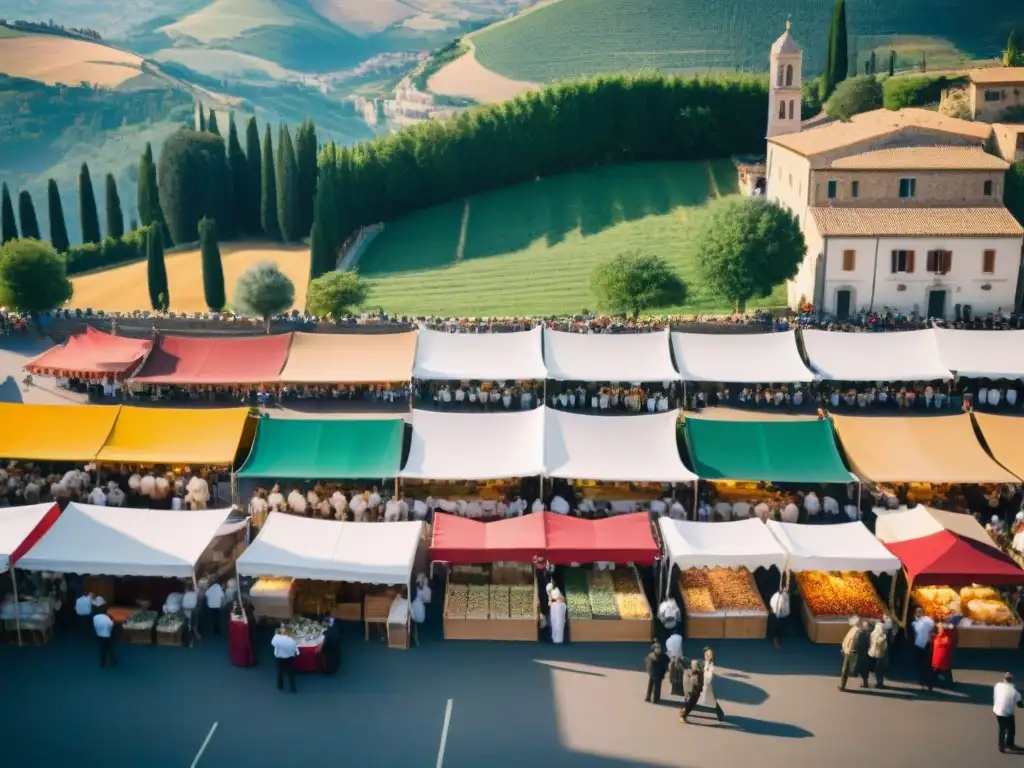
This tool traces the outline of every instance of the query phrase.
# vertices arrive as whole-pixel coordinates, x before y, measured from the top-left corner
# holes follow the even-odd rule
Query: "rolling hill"
[[[794,34],[805,50],[805,73],[818,73],[824,68],[825,48],[833,2],[823,0],[555,0],[473,34],[476,59],[486,68],[513,80],[540,82],[618,71],[636,71],[644,68],[672,72],[726,69],[765,70],[772,41],[780,34],[789,15],[792,19]],[[1011,29],[1024,23],[1020,4],[1001,0],[847,0],[847,15],[852,53],[856,50],[861,60],[875,47],[886,57],[891,46],[908,62],[919,62],[921,50],[927,50],[930,67],[954,66],[965,59],[994,57],[1003,49]]]

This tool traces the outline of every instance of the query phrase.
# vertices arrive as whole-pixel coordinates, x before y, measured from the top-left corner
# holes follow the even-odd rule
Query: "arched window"
[[[790,120],[794,119],[794,100],[789,100],[789,106],[788,117]]]
[[[780,63],[778,67],[777,80],[777,85],[781,87],[784,83],[785,66]]]
[[[786,119],[786,104],[785,100],[781,100],[779,106],[779,119]]]
[[[786,67],[785,84],[787,86],[793,86],[793,75],[794,73],[792,64],[788,64]]]

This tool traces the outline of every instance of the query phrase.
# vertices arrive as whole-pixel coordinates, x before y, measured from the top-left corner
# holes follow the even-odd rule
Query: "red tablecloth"
[[[295,660],[294,665],[295,671],[308,672],[317,672],[319,669],[318,663],[323,647],[323,642],[315,646],[299,646],[299,655]]]
[[[255,666],[256,660],[247,623],[241,620],[232,618],[229,622],[229,658],[232,665],[246,667]]]

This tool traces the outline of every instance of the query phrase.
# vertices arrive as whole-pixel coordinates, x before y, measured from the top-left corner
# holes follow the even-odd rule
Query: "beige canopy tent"
[[[991,454],[1001,465],[1018,477],[1024,478],[1024,442],[1021,438],[1024,427],[1024,419],[1013,416],[997,415],[975,412],[973,415]]]
[[[407,381],[411,378],[416,345],[416,331],[396,333],[344,333],[338,334],[316,333],[295,333],[285,365],[279,377],[280,382],[288,384],[386,383]]]
[[[969,413],[964,415],[892,417],[831,416],[849,464],[860,478],[879,482],[964,483],[1019,483],[1020,480],[992,459],[977,440]]]

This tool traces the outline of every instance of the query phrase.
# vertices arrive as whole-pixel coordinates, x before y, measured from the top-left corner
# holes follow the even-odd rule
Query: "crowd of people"
[[[490,411],[529,410],[542,404],[544,381],[517,381],[513,382],[495,381],[416,381],[415,395],[417,407],[441,410],[466,411]]]
[[[660,413],[680,407],[677,382],[662,382],[658,384],[644,384],[640,383],[602,386],[596,383],[574,382],[554,382],[547,387],[548,404],[556,410],[631,413]]]

